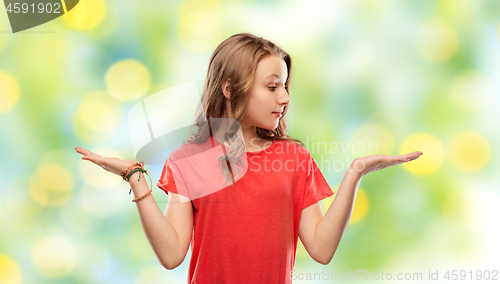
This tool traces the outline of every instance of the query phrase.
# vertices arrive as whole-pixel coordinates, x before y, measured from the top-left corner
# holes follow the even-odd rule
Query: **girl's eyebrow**
[[[273,76],[279,78],[280,78],[280,76],[274,73],[272,73],[272,74],[264,78],[266,79]]]
[[[279,78],[281,77],[277,74],[273,73],[272,74],[267,76],[267,77],[264,78],[264,80],[268,79],[270,77],[274,77]]]

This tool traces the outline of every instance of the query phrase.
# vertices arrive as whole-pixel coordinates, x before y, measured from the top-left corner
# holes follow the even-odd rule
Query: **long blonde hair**
[[[239,122],[243,116],[246,103],[248,98],[247,94],[253,83],[257,65],[263,58],[272,55],[277,55],[286,63],[288,75],[285,84],[289,91],[292,69],[292,64],[290,55],[270,41],[249,33],[240,33],[231,36],[225,40],[216,48],[211,57],[201,100],[196,112],[194,125],[196,128],[194,132],[190,131],[189,138],[185,139],[182,143],[204,143],[221,125],[216,120],[211,122],[210,118],[222,118],[226,111],[225,97],[222,92],[222,84],[230,78],[230,105],[233,118]],[[303,146],[303,142],[287,135],[287,123],[285,118],[289,105],[285,105],[283,115],[279,120],[278,127],[273,130],[256,127],[257,135],[266,140],[282,140],[295,142]],[[230,177],[234,186],[234,177],[231,165],[240,162],[239,158],[245,153],[245,147],[243,139],[234,139],[237,141],[228,153],[219,157],[220,166],[224,169],[226,163],[229,170],[229,177],[224,170],[226,181]],[[235,135],[238,129],[239,123],[232,123],[223,127],[229,131],[224,132],[225,139],[229,139]],[[239,173],[238,167],[234,167],[237,173]]]

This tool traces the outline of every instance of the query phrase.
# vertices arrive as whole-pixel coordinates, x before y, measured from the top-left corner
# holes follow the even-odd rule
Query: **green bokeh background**
[[[303,1],[121,1],[83,0],[67,15],[23,32],[12,34],[6,12],[0,12],[0,210],[0,283],[186,283],[189,254],[182,265],[170,272],[159,264],[143,233],[135,204],[130,202],[129,187],[119,178],[81,160],[74,147],[81,146],[105,155],[134,159],[128,128],[127,113],[136,102],[160,90],[193,80],[201,92],[211,53],[220,42],[234,33],[250,32],[275,42],[291,55],[294,67],[290,91],[291,103],[287,117],[290,135],[305,142],[330,185],[336,192],[349,162],[358,157],[377,154],[398,155],[413,151],[425,152],[417,161],[369,174],[361,182],[350,224],[331,263],[325,266],[316,263],[299,243],[295,265],[296,274],[321,273],[322,280],[297,280],[293,283],[377,282],[381,281],[323,279],[333,273],[392,273],[392,279],[422,272],[423,282],[441,283],[447,270],[465,270],[469,276],[500,268],[499,187],[498,169],[499,165],[500,59],[500,1],[489,0],[389,1]],[[163,212],[168,198],[156,185],[162,167],[150,166],[155,199]],[[439,281],[428,280],[429,272],[439,271]],[[114,77],[109,74],[120,65],[125,72]],[[335,195],[321,202],[325,211]],[[362,148],[370,142],[376,143],[376,148]],[[128,97],[118,90],[129,90],[133,96]],[[242,278],[251,277],[251,272],[242,272]]]

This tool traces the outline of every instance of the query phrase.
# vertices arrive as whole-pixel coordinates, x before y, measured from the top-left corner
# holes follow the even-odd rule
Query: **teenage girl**
[[[288,136],[285,116],[291,102],[289,91],[292,67],[290,55],[268,40],[246,33],[232,35],[218,46],[211,57],[204,89],[195,123],[199,130],[167,158],[157,186],[170,196],[163,214],[153,198],[143,175],[144,168],[135,161],[101,156],[80,147],[75,148],[83,157],[108,171],[121,176],[130,183],[145,234],[159,261],[167,269],[174,269],[182,263],[191,244],[191,255],[187,283],[291,283],[298,236],[311,257],[319,263],[327,265],[332,259],[350,219],[359,183],[366,174],[416,159],[424,153],[419,151],[397,156],[375,155],[355,159],[347,170],[332,204],[324,215],[319,201],[334,194],[303,143]],[[196,196],[189,195],[192,180],[172,157],[207,146],[216,149],[227,136],[216,126],[209,124],[211,118],[223,118],[236,121],[243,136],[235,152],[225,153],[227,171],[232,179],[229,186]],[[237,176],[242,164],[230,164],[228,159],[243,155],[247,156],[245,172]]]

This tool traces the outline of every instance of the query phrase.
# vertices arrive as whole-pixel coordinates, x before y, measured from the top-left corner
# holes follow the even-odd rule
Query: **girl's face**
[[[278,56],[272,55],[261,59],[257,66],[253,83],[248,92],[248,100],[246,105],[244,114],[240,122],[242,127],[249,126],[256,126],[265,129],[273,130],[278,127],[279,121],[285,106],[291,102],[285,83],[287,79],[287,67],[285,62]]]

